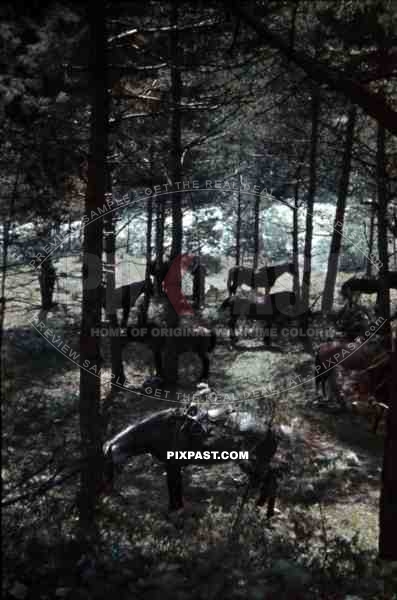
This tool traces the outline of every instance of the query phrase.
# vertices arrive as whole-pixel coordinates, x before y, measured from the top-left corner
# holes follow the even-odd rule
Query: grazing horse
[[[145,281],[140,281],[114,288],[114,305],[115,309],[122,308],[123,312],[121,327],[127,327],[128,320],[131,307],[134,306],[139,296],[145,292]],[[108,300],[106,287],[102,284],[102,304],[105,309],[112,305],[112,299]],[[153,286],[150,281],[148,292],[149,294],[153,293]]]
[[[375,396],[376,400],[383,403],[388,396],[387,379],[387,374],[390,367],[390,359],[388,353],[367,343],[347,341],[334,342],[330,341],[320,345],[317,351],[315,359],[315,380],[317,393],[321,390],[324,397],[331,395],[335,397],[341,404],[345,404],[338,392],[336,384],[336,376],[335,367],[340,365],[345,371],[358,371],[362,373],[363,383],[367,388],[369,394]],[[328,385],[330,394],[326,394]]]
[[[380,280],[371,278],[362,278],[352,277],[341,285],[341,294],[343,298],[349,305],[351,308],[355,302],[356,303],[361,293],[370,294],[375,294],[375,293],[379,296],[381,289],[381,284]]]
[[[268,500],[267,517],[273,516],[277,489],[277,469],[270,464],[277,451],[280,440],[289,439],[290,433],[286,427],[269,425],[265,426],[251,413],[231,411],[220,416],[211,416],[218,411],[205,411],[199,412],[196,406],[192,406],[186,411],[179,409],[168,409],[157,412],[143,420],[128,427],[104,444],[105,467],[104,472],[103,491],[109,493],[113,490],[115,472],[133,456],[149,453],[161,462],[165,464],[169,496],[169,510],[177,510],[183,507],[182,467],[188,465],[210,466],[231,460],[230,453],[245,451],[245,456],[241,458],[240,468],[248,474],[252,487],[259,487],[260,493],[257,504],[262,505]],[[176,460],[177,455],[183,460]]]
[[[227,285],[229,295],[234,295],[236,292],[238,287],[244,284],[254,289],[265,288],[267,294],[268,294],[278,278],[285,273],[295,274],[294,265],[293,263],[285,263],[279,265],[263,267],[255,271],[246,267],[236,266],[229,270]]]
[[[236,297],[228,298],[223,302],[220,308],[221,311],[230,310],[229,322],[230,334],[233,344],[236,340],[236,334],[235,330],[236,324],[239,318],[244,318],[255,321],[260,321],[264,323],[264,343],[270,346],[269,328],[276,325],[297,320],[305,332],[307,328],[307,321],[311,311],[309,310],[304,311],[302,305],[297,302],[295,293],[291,292],[279,292],[268,295],[263,298],[263,302],[252,302],[246,299]]]
[[[188,352],[193,352],[197,354],[201,360],[202,364],[201,380],[208,380],[210,365],[209,355],[215,347],[217,339],[215,331],[202,327],[196,327],[188,331],[180,331],[183,335],[174,335],[172,339],[174,347],[178,355]],[[139,342],[147,344],[153,351],[156,373],[160,377],[164,377],[162,354],[165,349],[166,337],[168,330],[154,323],[149,323],[145,327],[139,328],[127,327],[127,340]]]

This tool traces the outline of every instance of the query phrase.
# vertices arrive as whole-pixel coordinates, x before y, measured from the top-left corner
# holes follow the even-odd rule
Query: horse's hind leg
[[[271,334],[270,330],[269,321],[265,320],[263,323],[263,335],[264,333],[263,341],[265,346],[270,346],[271,344]]]
[[[235,330],[236,324],[237,319],[234,318],[230,319],[229,324],[231,343],[234,345],[236,343],[237,339]]]
[[[123,289],[122,300],[122,306],[123,314],[122,318],[121,325],[122,328],[126,328],[128,324],[128,321],[130,309],[130,297],[129,293],[127,294],[126,294]]]
[[[169,497],[169,510],[172,511],[178,510],[183,507],[183,493],[182,478],[181,467],[177,465],[173,464],[169,464],[166,468],[167,482]]]
[[[276,496],[277,496],[278,485],[277,474],[275,468],[269,468],[260,488],[260,492],[259,497],[257,501],[257,506],[263,506],[267,500],[267,518],[271,519],[270,518],[274,516]]]
[[[209,376],[210,363],[208,354],[205,352],[200,352],[199,355],[201,359],[202,363],[202,367],[201,380],[206,381],[208,380]]]
[[[161,377],[163,376],[162,361],[162,355],[161,350],[155,349],[154,351],[153,349],[155,366],[156,376]]]

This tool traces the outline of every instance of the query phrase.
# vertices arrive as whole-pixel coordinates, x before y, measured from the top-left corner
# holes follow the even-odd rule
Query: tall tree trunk
[[[102,464],[100,401],[101,382],[100,377],[100,337],[94,334],[100,328],[102,289],[100,285],[102,279],[103,219],[96,219],[87,223],[84,230],[83,259],[82,277],[83,283],[82,319],[80,345],[81,364],[80,379],[80,398],[79,409],[82,459],[81,486],[78,501],[81,534],[86,537],[96,533],[96,509],[97,493],[101,478]],[[87,188],[85,202],[85,215],[89,219],[91,212],[104,205],[106,186],[106,158],[108,142],[108,109],[106,27],[105,3],[101,0],[94,4],[89,4],[88,13],[90,32],[90,76],[91,108],[90,141]]]
[[[394,337],[393,344],[393,350],[391,355],[392,367],[392,374],[390,382],[390,395],[389,408],[386,427],[386,437],[384,447],[384,453],[382,475],[382,483],[380,501],[379,530],[379,557],[384,560],[391,561],[397,561],[397,546],[395,533],[397,529],[397,471],[395,462],[397,454],[397,404],[396,400],[397,380],[397,357],[396,340]]]
[[[389,270],[388,263],[389,263],[388,248],[388,233],[387,210],[388,201],[387,180],[386,166],[385,145],[385,129],[379,125],[377,139],[377,186],[378,208],[377,214],[378,230],[378,253],[380,264],[379,273],[378,275],[381,281],[385,281]],[[379,297],[379,303],[380,315],[387,321],[382,329],[385,337],[386,345],[390,348],[391,343],[390,334],[390,289],[386,287],[382,287]]]
[[[390,289],[385,287],[379,295],[380,313],[387,320],[384,326],[385,346],[389,348],[392,341],[392,373],[390,389],[389,411],[387,424],[382,475],[382,483],[380,505],[380,519],[379,552],[380,558],[390,561],[397,561],[397,547],[395,533],[397,526],[397,472],[395,462],[397,454],[397,404],[396,400],[397,378],[397,364],[396,339],[391,340],[390,329]],[[377,146],[377,175],[378,197],[378,252],[381,263],[379,278],[383,281],[388,272],[388,249],[387,208],[388,198],[386,182],[385,130],[384,126],[378,125]]]
[[[10,241],[10,231],[12,219],[13,219],[18,190],[20,160],[18,160],[16,173],[7,216],[4,220],[3,227],[2,265],[1,268],[0,307],[0,401],[3,401],[3,376],[5,372],[5,364],[3,348],[4,324],[6,312],[6,286],[8,263],[8,256]]]
[[[376,204],[372,202],[370,210],[370,225],[368,243],[368,251],[366,261],[366,276],[371,278],[372,274],[372,268],[373,264],[371,258],[373,256],[374,238],[375,226]]]
[[[236,266],[240,266],[241,262],[241,234],[242,216],[241,193],[241,173],[238,174],[239,180],[238,185],[237,208],[236,236],[236,256],[235,263],[236,261]]]
[[[182,172],[181,115],[180,111],[182,92],[181,67],[178,28],[178,0],[173,0],[171,8],[171,18],[170,49],[171,71],[172,116],[171,127],[171,172],[174,185],[182,180]],[[172,239],[171,260],[175,261],[182,253],[182,211],[181,204],[182,196],[180,192],[174,191],[172,195]],[[176,383],[178,372],[178,358],[172,338],[167,338],[165,354],[166,361],[164,372],[167,381],[172,384]],[[178,327],[179,321],[179,316],[170,302],[168,302],[167,317],[167,326],[171,329]],[[175,275],[169,285],[168,293],[176,298],[181,292],[181,278],[174,268]]]
[[[151,283],[150,272],[150,267],[152,259],[152,241],[153,219],[153,199],[150,195],[147,201],[147,220],[146,243],[146,258],[145,281],[145,288],[144,301],[141,306],[140,316],[139,318],[142,325],[146,325],[150,298],[150,287]],[[153,148],[151,148],[150,164],[151,174],[153,178],[154,160]]]
[[[312,93],[311,111],[312,119],[311,137],[310,144],[309,175],[309,185],[307,201],[306,226],[304,250],[304,260],[302,284],[302,299],[304,307],[308,307],[310,294],[311,282],[312,236],[313,238],[313,214],[315,198],[317,187],[317,165],[318,135],[320,104],[319,90],[313,84]]]
[[[300,174],[300,167],[297,173],[296,182],[294,188],[294,201],[293,218],[292,239],[293,261],[294,266],[293,285],[293,290],[299,304],[300,298],[300,290],[299,267],[299,220],[298,216],[299,202]]]
[[[164,238],[165,216],[165,209],[164,202],[160,196],[156,200],[156,235],[155,250],[156,258],[163,260],[164,246]]]
[[[123,338],[115,333],[119,330],[119,326],[117,314],[117,306],[115,300],[116,276],[116,245],[115,222],[115,211],[113,210],[106,214],[104,221],[105,268],[106,280],[106,314],[110,328],[110,346],[111,356],[112,378],[111,397],[113,397],[120,391],[120,386],[124,385],[126,380],[124,372],[122,357]],[[111,190],[112,186],[110,173],[108,173],[107,189],[108,193],[108,198],[112,196]]]
[[[162,295],[162,290],[160,273],[164,258],[164,240],[165,218],[165,203],[161,196],[156,197],[156,221],[155,244],[155,263],[157,266],[157,270],[154,274],[154,281],[155,293],[158,298]]]
[[[254,245],[253,252],[254,250],[253,259],[253,270],[256,271],[258,267],[258,262],[260,246],[260,226],[259,228],[260,222],[260,192],[255,196],[254,211]],[[260,189],[260,177],[258,176],[257,184]]]
[[[342,166],[337,199],[333,230],[330,247],[326,277],[322,301],[322,311],[325,313],[331,312],[333,306],[335,287],[338,269],[339,259],[343,236],[343,231],[347,198],[348,197],[353,145],[354,143],[354,133],[357,111],[355,106],[352,106],[349,111],[346,133],[345,144],[342,162]]]

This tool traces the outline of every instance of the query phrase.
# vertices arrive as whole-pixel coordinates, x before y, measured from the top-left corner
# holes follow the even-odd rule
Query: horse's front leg
[[[157,349],[153,349],[154,358],[155,366],[156,376],[161,377],[163,377],[162,360],[162,354],[161,350]]]
[[[260,493],[257,502],[257,506],[263,506],[267,499],[267,518],[271,519],[270,518],[274,516],[275,504],[278,488],[278,482],[276,470],[273,468],[269,468],[263,481],[260,488]]]
[[[177,465],[173,464],[169,464],[166,468],[167,480],[168,491],[169,497],[169,510],[174,511],[183,508],[183,493],[182,478],[181,467]]]
[[[232,317],[229,322],[229,324],[231,343],[234,345],[237,341],[235,329],[237,320],[235,317]]]
[[[263,331],[264,335],[263,340],[265,346],[270,346],[271,344],[271,335],[270,330],[269,321],[265,320],[263,322]]]
[[[128,321],[130,309],[130,294],[125,292],[125,290],[123,290],[122,297],[122,308],[123,314],[122,318],[121,325],[122,328],[126,328],[128,324]]]

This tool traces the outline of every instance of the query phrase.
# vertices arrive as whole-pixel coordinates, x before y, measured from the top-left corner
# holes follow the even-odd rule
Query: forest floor
[[[61,478],[80,451],[78,415],[79,367],[57,350],[30,326],[23,302],[11,304],[6,335],[7,398],[3,405],[3,501],[10,503],[3,507],[4,597],[31,600],[60,598],[104,600],[117,592],[119,598],[175,599],[335,599],[361,598],[393,600],[397,581],[383,576],[377,558],[379,490],[383,440],[382,432],[374,436],[365,417],[334,405],[317,402],[313,377],[313,358],[297,338],[277,339],[269,350],[258,340],[241,342],[233,349],[222,339],[211,356],[210,388],[218,400],[230,405],[243,396],[246,408],[267,419],[268,400],[260,390],[272,384],[278,421],[292,426],[297,436],[288,473],[281,482],[276,515],[269,524],[264,509],[256,508],[254,496],[247,501],[236,525],[236,521],[245,487],[243,474],[234,463],[187,469],[185,486],[188,508],[174,516],[167,513],[167,492],[163,466],[147,455],[131,460],[116,482],[116,494],[101,501],[99,516],[101,542],[94,552],[86,551],[84,557],[72,538],[77,520],[76,497],[78,480],[74,476],[46,491],[46,482],[58,471]],[[189,402],[196,390],[200,363],[195,355],[184,355],[180,361],[178,403],[136,394],[151,372],[152,356],[146,347],[130,344],[124,354],[126,374],[132,390],[120,392],[111,409],[111,434],[155,410]],[[59,310],[49,315],[48,325],[73,348],[78,348],[78,324],[75,311],[69,305],[66,311]],[[78,265],[76,260],[76,289],[64,294],[78,304]],[[13,289],[26,288],[26,275],[19,274]],[[224,273],[208,282],[223,290]],[[109,353],[105,351],[104,380],[109,374]],[[208,318],[216,322],[216,306],[209,308]],[[322,289],[320,276],[313,289]],[[30,297],[33,307],[36,301],[30,286]],[[307,383],[295,385],[298,376]],[[289,283],[280,279],[280,290]],[[104,397],[110,388],[104,384]]]

